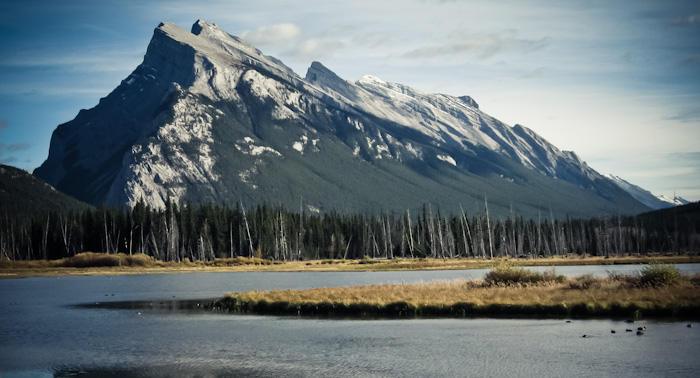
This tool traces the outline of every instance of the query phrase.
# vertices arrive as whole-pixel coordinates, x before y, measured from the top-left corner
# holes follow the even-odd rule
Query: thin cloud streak
[[[458,41],[441,45],[421,47],[407,52],[403,54],[403,58],[428,58],[461,54],[468,53],[475,53],[480,59],[486,59],[502,53],[516,52],[521,53],[529,53],[541,49],[547,45],[547,39],[533,40],[529,40],[510,37],[504,37],[493,34],[488,35],[482,35],[468,36]]]
[[[81,51],[70,54],[62,53],[64,54],[41,51],[32,51],[5,58],[0,60],[0,67],[25,68],[37,68],[70,69],[99,73],[120,72],[127,70],[133,70],[141,61],[145,53],[145,49],[141,48],[135,49],[130,49],[120,50],[110,50],[110,49],[87,51]]]
[[[6,158],[0,159],[0,164],[10,164],[16,162],[18,159],[15,157],[8,157]]]
[[[689,24],[700,23],[700,13],[698,14],[694,14],[687,17],[678,18],[671,21],[672,26],[673,25],[684,25]]]
[[[5,148],[8,151],[12,152],[24,150],[28,149],[30,146],[29,144],[25,143],[17,143],[9,145]]]

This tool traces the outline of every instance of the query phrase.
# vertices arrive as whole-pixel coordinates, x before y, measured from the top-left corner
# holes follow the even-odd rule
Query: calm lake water
[[[573,376],[658,377],[662,376],[695,377],[700,373],[700,323],[691,328],[686,327],[687,322],[639,321],[632,326],[619,320],[577,320],[481,319],[338,320],[146,310],[123,310],[78,307],[74,305],[102,302],[215,298],[232,291],[280,289],[446,280],[483,277],[487,270],[464,271],[283,273],[219,273],[41,278],[0,280],[0,377],[377,377],[552,377]],[[640,270],[640,266],[594,266],[558,267],[556,273],[568,275],[620,273]],[[700,272],[700,264],[678,265],[683,272]],[[646,326],[646,334],[640,337],[624,329]]]

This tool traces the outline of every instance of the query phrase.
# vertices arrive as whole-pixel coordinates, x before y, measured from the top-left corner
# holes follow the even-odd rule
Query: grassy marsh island
[[[516,266],[504,266],[492,270],[481,280],[461,280],[413,284],[381,285],[352,287],[320,288],[304,290],[262,291],[229,294],[211,305],[215,308],[225,311],[242,313],[353,317],[431,317],[435,316],[454,317],[486,316],[517,317],[665,317],[700,318],[700,275],[684,276],[673,266],[653,263],[636,274],[618,275],[612,274],[606,277],[583,276],[567,278],[556,274],[553,270],[542,273],[533,272]]]
[[[0,279],[45,276],[144,274],[253,271],[382,271],[415,270],[455,270],[492,268],[505,264],[517,266],[554,266],[639,264],[662,263],[670,264],[691,263],[700,263],[700,256],[686,255],[676,255],[668,256],[651,254],[641,256],[609,257],[554,256],[545,258],[496,258],[492,259],[452,258],[447,259],[419,258],[372,259],[367,257],[359,260],[343,259],[308,260],[304,261],[276,261],[252,257],[219,258],[208,261],[195,261],[165,262],[144,254],[113,254],[86,252],[70,257],[54,260],[14,260],[0,259]]]

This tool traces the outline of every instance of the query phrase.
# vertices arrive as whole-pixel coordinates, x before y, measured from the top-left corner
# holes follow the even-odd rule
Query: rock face
[[[53,134],[48,160],[34,173],[63,191],[92,204],[104,203],[134,206],[140,199],[155,207],[163,207],[168,198],[176,202],[246,204],[265,203],[298,208],[300,201],[315,211],[403,211],[427,204],[479,212],[487,196],[491,212],[509,214],[511,209],[525,216],[551,211],[559,216],[595,216],[602,212],[633,213],[648,209],[581,161],[573,152],[561,151],[524,126],[511,127],[480,111],[472,97],[426,93],[368,75],[353,83],[342,79],[318,62],[314,62],[303,79],[275,58],[264,56],[258,49],[210,24],[199,20],[189,32],[167,22],[157,26],[142,64],[93,109],[80,111],[74,120],[59,126]]]

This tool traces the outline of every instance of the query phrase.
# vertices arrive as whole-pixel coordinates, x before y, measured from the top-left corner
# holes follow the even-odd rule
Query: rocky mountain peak
[[[203,31],[207,34],[221,34],[228,35],[215,24],[213,23],[209,23],[200,19],[193,24],[191,29],[191,33],[195,35],[201,35]]]
[[[464,95],[466,96],[462,96],[458,97],[463,103],[474,108],[479,109],[479,105],[478,104],[472,97],[468,96]]]
[[[230,35],[214,24],[198,20],[189,32],[172,23],[161,23],[155,30],[142,64],[93,109],[82,112],[54,132],[48,160],[34,172],[52,185],[88,203],[98,204],[103,202],[132,206],[141,199],[155,207],[162,207],[168,198],[176,202],[279,203],[294,208],[302,198],[319,210],[402,210],[431,202],[449,207],[476,203],[485,191],[505,193],[489,195],[489,204],[508,213],[512,204],[522,212],[536,213],[536,206],[552,207],[559,213],[590,214],[599,208],[631,209],[640,204],[608,182],[573,154],[561,151],[526,127],[511,127],[482,112],[471,97],[426,92],[368,75],[353,83],[343,79],[319,62],[312,62],[303,80],[284,64],[237,37]],[[577,205],[589,208],[579,211]]]

